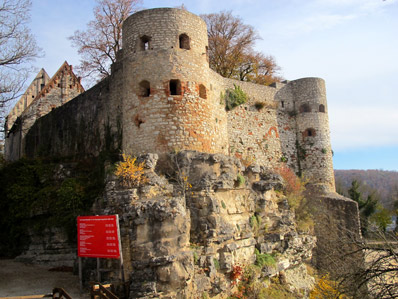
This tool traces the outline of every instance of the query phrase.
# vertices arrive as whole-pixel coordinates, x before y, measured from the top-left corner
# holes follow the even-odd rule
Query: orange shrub
[[[147,178],[144,175],[144,167],[145,163],[143,162],[136,165],[136,158],[129,155],[123,154],[123,161],[117,163],[116,166],[115,175],[121,179],[123,186],[130,187],[134,187],[146,182],[147,182]]]

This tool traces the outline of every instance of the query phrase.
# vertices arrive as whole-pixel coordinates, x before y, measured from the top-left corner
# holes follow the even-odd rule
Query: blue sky
[[[320,77],[326,80],[332,147],[334,151],[334,168],[339,169],[373,169],[398,170],[398,0],[227,0],[164,1],[156,0],[149,0],[142,3],[143,8],[184,6],[190,11],[197,14],[218,12],[222,10],[230,10],[256,29],[262,38],[257,44],[257,50],[274,56],[277,62],[282,68],[282,76],[289,80],[305,77]],[[51,77],[65,59],[72,65],[79,65],[79,56],[67,38],[72,35],[75,30],[82,29],[93,16],[94,0],[67,1],[33,0],[31,28],[45,54],[43,58],[36,61],[37,68],[44,67]]]

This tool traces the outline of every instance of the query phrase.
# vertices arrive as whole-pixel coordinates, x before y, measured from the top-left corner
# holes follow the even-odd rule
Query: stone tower
[[[322,191],[331,192],[335,192],[335,187],[330,137],[327,105],[325,83],[323,79],[317,78],[303,78],[291,82],[290,81],[296,114],[296,142],[299,170],[308,178],[312,185],[320,187]]]
[[[123,50],[121,63],[123,70],[123,150],[129,153],[138,154],[148,152],[164,153],[174,150],[189,149],[212,153],[227,153],[228,143],[226,114],[224,109],[219,103],[219,97],[213,95],[213,89],[209,79],[210,71],[207,56],[208,42],[206,24],[201,18],[184,10],[172,8],[157,8],[138,12],[126,19],[123,25]]]

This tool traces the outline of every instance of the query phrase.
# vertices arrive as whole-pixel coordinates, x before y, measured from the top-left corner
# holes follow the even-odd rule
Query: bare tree
[[[32,34],[27,26],[30,16],[29,12],[31,5],[31,0],[0,0],[0,117],[1,131],[3,133],[5,112],[8,103],[20,96],[23,90],[25,82],[32,68],[27,64],[40,55],[41,51],[38,47]]]
[[[209,62],[212,69],[224,77],[237,79],[243,81],[249,81],[267,85],[282,79],[276,75],[280,69],[272,56],[266,56],[254,50],[255,41],[261,39],[252,26],[246,24],[238,17],[233,16],[230,11],[224,11],[214,14],[206,14],[201,16],[205,21],[208,27],[209,47]]]
[[[137,10],[141,0],[97,0],[97,5],[94,9],[94,19],[88,23],[86,31],[76,30],[73,36],[69,37],[74,47],[78,48],[78,52],[81,56],[81,63],[77,70],[83,78],[91,77],[92,80],[86,79],[87,83],[92,84],[110,75],[110,70],[111,64],[115,62],[117,52],[121,49],[122,37],[122,24],[127,17]]]

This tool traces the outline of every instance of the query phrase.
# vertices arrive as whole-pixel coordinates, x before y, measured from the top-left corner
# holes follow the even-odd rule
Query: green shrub
[[[216,270],[220,270],[220,265],[218,260],[219,259],[213,258],[214,265]]]
[[[245,184],[245,179],[243,175],[239,174],[237,175],[237,179],[238,187],[239,187]]]
[[[226,94],[221,94],[221,98],[224,100],[226,110],[229,111],[242,104],[246,103],[248,98],[246,93],[240,88],[240,86],[234,84],[234,89],[228,88],[225,93]]]
[[[269,254],[266,253],[262,254],[257,250],[259,249],[255,249],[256,260],[255,264],[261,268],[262,268],[265,266],[269,266],[274,267],[276,264],[276,262],[273,256]]]
[[[199,257],[197,252],[195,250],[193,253],[194,264],[197,264],[199,260]]]

